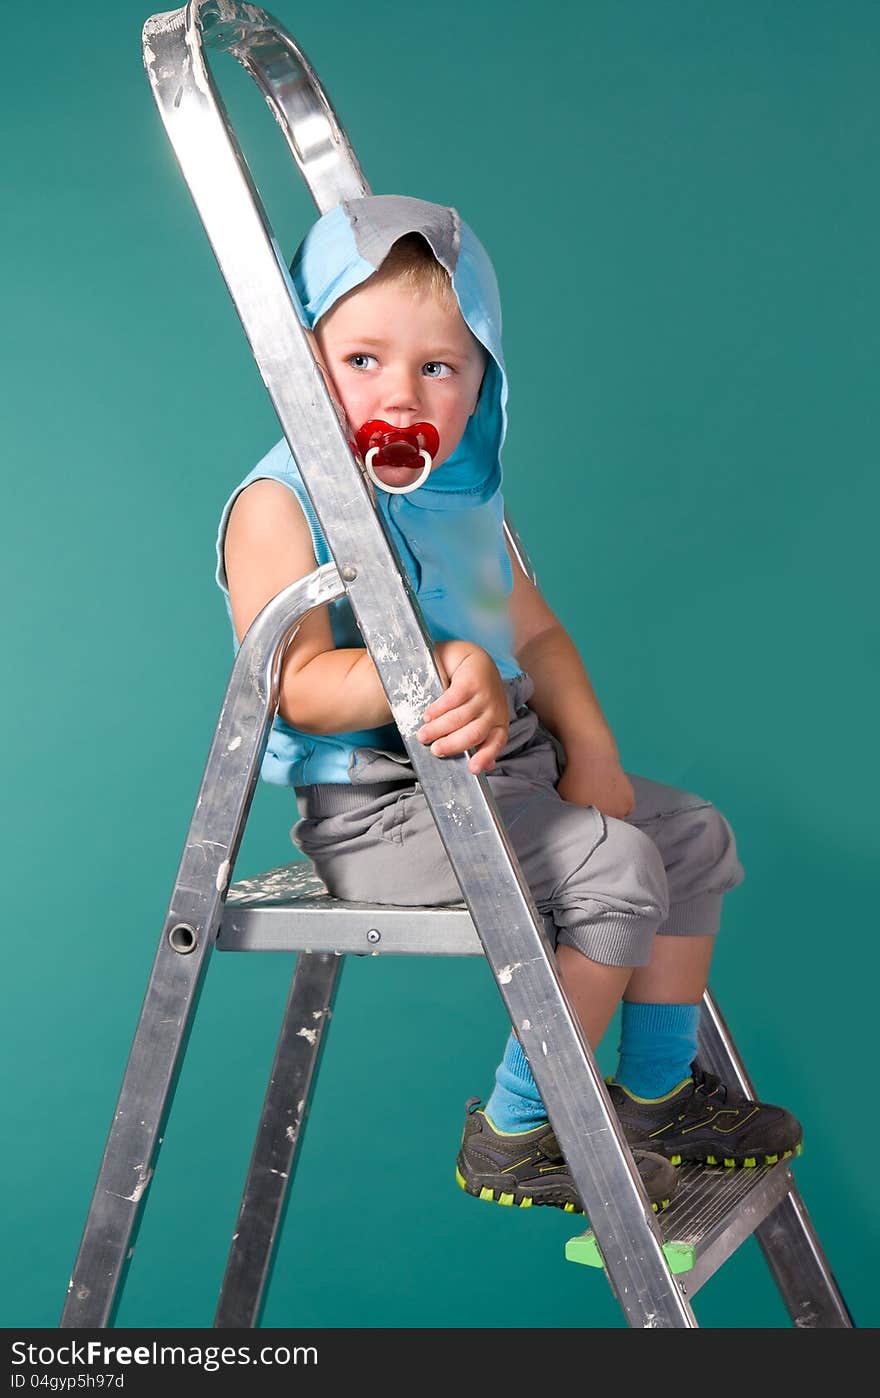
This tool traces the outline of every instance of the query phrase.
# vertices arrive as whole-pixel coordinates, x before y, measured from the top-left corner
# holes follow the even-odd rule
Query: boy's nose
[[[400,414],[411,413],[418,413],[420,406],[420,379],[418,375],[406,369],[400,369],[387,379],[383,396],[385,414],[394,413]]]

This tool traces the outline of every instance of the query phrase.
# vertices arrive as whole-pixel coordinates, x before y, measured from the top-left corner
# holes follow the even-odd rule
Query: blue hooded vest
[[[340,297],[374,273],[397,240],[409,233],[420,233],[450,275],[463,318],[489,355],[478,405],[455,452],[413,493],[399,496],[376,490],[376,508],[408,574],[433,640],[462,639],[474,641],[491,655],[505,681],[523,674],[512,652],[512,632],[508,608],[513,576],[504,542],[501,455],[506,428],[507,383],[501,344],[501,313],[495,274],[486,251],[454,209],[402,196],[370,196],[344,202],[317,220],[298,249],[291,268],[301,321],[310,330]],[[293,728],[278,715],[273,723],[260,775],[269,783],[287,786],[362,781],[379,753],[402,754],[405,750],[396,725],[333,735],[305,734]],[[332,559],[286,439],[279,441],[234,490],[223,509],[217,539],[217,576],[231,618],[223,550],[229,514],[239,493],[256,479],[271,478],[293,491],[309,524],[318,565]],[[364,642],[346,598],[329,604],[332,637],[338,648],[363,647]]]

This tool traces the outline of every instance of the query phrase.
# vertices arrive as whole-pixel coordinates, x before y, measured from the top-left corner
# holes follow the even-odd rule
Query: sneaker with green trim
[[[799,1155],[802,1150],[802,1125],[784,1108],[741,1098],[727,1088],[719,1078],[693,1063],[691,1077],[659,1099],[642,1099],[611,1079],[606,1082],[628,1141],[642,1144],[666,1157],[674,1165],[691,1162],[730,1167],[756,1167]]]
[[[480,1099],[474,1098],[467,1103],[464,1130],[456,1168],[456,1181],[469,1195],[510,1206],[552,1205],[570,1213],[584,1213],[575,1185],[550,1124],[546,1122],[525,1132],[501,1133],[480,1108]],[[655,1212],[668,1205],[678,1185],[677,1171],[662,1155],[631,1147],[638,1172]]]

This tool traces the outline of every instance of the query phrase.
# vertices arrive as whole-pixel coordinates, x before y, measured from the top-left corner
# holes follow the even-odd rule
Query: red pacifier
[[[429,475],[439,447],[439,435],[432,423],[418,422],[409,427],[395,427],[382,420],[369,420],[356,431],[356,441],[368,476],[378,488],[388,493],[401,494],[410,493],[422,485]],[[374,466],[397,468],[420,472],[416,479],[404,485],[388,485],[376,477]]]

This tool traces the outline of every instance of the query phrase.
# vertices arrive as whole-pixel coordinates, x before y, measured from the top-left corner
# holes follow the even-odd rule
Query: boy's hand
[[[449,641],[439,643],[436,648],[438,658],[449,677],[449,684],[443,695],[425,709],[425,724],[414,734],[424,745],[430,745],[434,756],[447,757],[475,749],[467,765],[473,774],[491,770],[507,739],[509,722],[507,695],[497,667],[486,651],[470,642]]]
[[[635,794],[632,784],[620,764],[619,758],[614,754],[583,755],[568,761],[556,789],[563,799],[585,806],[593,805],[604,814],[621,819],[626,819],[635,807]]]

